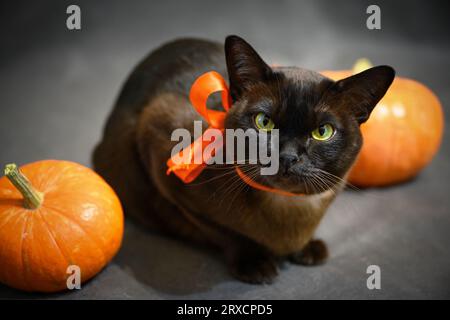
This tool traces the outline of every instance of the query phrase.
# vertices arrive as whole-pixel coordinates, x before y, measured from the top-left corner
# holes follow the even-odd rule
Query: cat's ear
[[[390,86],[395,76],[395,70],[389,66],[377,66],[336,82],[332,88],[338,92],[344,99],[346,107],[350,109],[359,123],[367,121],[373,109],[382,98]]]
[[[237,36],[233,35],[227,37],[225,41],[225,52],[226,60],[230,83],[230,90],[233,100],[239,99],[243,91],[250,85],[265,80],[271,72],[271,68],[267,65],[253,48],[244,40]]]

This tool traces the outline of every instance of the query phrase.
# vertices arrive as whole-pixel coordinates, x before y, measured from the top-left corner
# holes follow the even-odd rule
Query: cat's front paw
[[[321,240],[311,240],[301,251],[291,254],[288,258],[292,263],[309,266],[323,264],[326,260],[328,256],[328,250],[326,244]]]
[[[268,284],[272,283],[275,278],[278,274],[276,261],[268,255],[260,254],[247,254],[241,253],[233,258],[230,264],[230,268],[231,274],[239,280],[245,282],[255,284]]]

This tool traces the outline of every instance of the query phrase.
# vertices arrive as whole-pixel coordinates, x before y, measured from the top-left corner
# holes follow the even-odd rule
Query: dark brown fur
[[[363,106],[365,97],[357,95],[372,94],[353,89],[351,99],[344,100],[339,95],[349,84],[338,84],[313,72],[296,68],[278,68],[276,76],[249,84],[246,77],[264,77],[263,62],[241,38],[233,37],[227,39],[228,46],[226,59],[221,45],[206,41],[189,39],[172,42],[156,50],[135,69],[125,85],[105,128],[103,139],[94,152],[94,167],[116,190],[127,213],[146,225],[171,234],[220,248],[229,262],[231,272],[241,280],[254,283],[270,282],[277,273],[276,260],[285,257],[294,263],[312,265],[324,262],[328,254],[325,244],[319,240],[311,240],[320,220],[342,184],[338,183],[325,190],[307,190],[293,180],[259,177],[260,181],[287,190],[313,193],[303,197],[287,197],[250,188],[239,179],[232,166],[208,167],[192,184],[186,185],[174,175],[166,176],[166,162],[175,143],[170,141],[171,132],[177,128],[193,129],[193,120],[202,120],[189,103],[188,94],[192,82],[204,72],[215,70],[224,75],[229,74],[234,105],[227,119],[227,128],[246,126],[243,114],[252,102],[264,99],[280,109],[275,113],[281,115],[291,105],[303,106],[297,115],[275,120],[296,132],[297,128],[314,129],[315,123],[298,123],[334,106],[332,112],[340,125],[355,128],[345,131],[352,139],[342,136],[340,142],[347,152],[335,155],[345,158],[331,169],[339,176],[344,177],[360,148],[361,138],[358,128],[391,83],[380,76],[384,87],[369,96],[371,106]],[[363,109],[360,113],[352,109],[351,113],[365,118],[349,117],[347,104],[355,98]],[[302,142],[294,133],[290,138],[288,129],[282,146]],[[244,69],[232,65],[243,61]],[[323,152],[336,153],[336,147]],[[256,59],[245,64],[249,58]]]

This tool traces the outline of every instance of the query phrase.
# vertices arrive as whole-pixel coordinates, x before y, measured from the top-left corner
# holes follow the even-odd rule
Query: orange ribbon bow
[[[175,173],[184,183],[189,183],[196,179],[206,166],[206,162],[209,158],[203,159],[203,150],[212,142],[206,141],[204,137],[209,129],[218,129],[224,132],[224,123],[226,115],[231,105],[231,98],[229,94],[229,90],[225,81],[221,75],[213,70],[200,76],[192,85],[189,98],[196,111],[208,122],[209,128],[195,141],[189,146],[185,148],[178,154],[178,159],[182,158],[186,151],[189,155],[189,159],[181,164],[177,164],[172,156],[167,162],[168,169],[166,174]],[[222,102],[225,112],[208,109],[207,104],[208,97],[214,92],[221,92]],[[200,159],[204,160],[201,164],[195,163],[194,159]]]
[[[209,126],[202,136],[197,139],[190,145],[179,152],[176,156],[179,159],[183,158],[183,155],[188,154],[188,159],[180,164],[176,162],[173,155],[167,162],[168,168],[166,174],[168,175],[172,172],[180,178],[185,183],[189,183],[195,180],[206,167],[206,162],[210,159],[212,155],[207,155],[205,160],[203,153],[204,149],[213,141],[209,141],[203,137],[208,134],[208,130],[217,129],[223,133],[225,129],[225,117],[232,103],[227,84],[221,75],[213,70],[200,76],[192,85],[189,98],[196,111],[208,122]],[[243,181],[254,188],[265,191],[277,193],[286,196],[297,196],[302,194],[296,194],[281,190],[272,188],[259,184],[246,175],[236,166],[236,172]],[[225,112],[208,109],[207,104],[208,97],[215,92],[221,92],[222,102]],[[202,163],[195,163],[194,159],[202,159]]]

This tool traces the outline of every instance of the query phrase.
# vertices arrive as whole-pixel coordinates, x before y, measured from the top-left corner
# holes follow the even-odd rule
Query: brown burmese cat
[[[341,81],[335,82],[315,72],[293,67],[269,67],[248,43],[236,36],[228,36],[225,42],[225,51],[219,43],[192,39],[177,40],[160,47],[139,64],[129,77],[107,122],[103,139],[94,152],[94,167],[116,190],[127,213],[147,225],[169,233],[203,243],[211,244],[223,250],[231,271],[238,279],[253,283],[270,282],[277,274],[277,260],[287,258],[295,264],[312,265],[324,262],[328,255],[326,246],[321,240],[312,240],[313,234],[330,203],[334,198],[360,149],[362,141],[359,125],[367,120],[376,103],[381,99],[393,80],[395,71],[389,66],[375,67]],[[277,175],[253,177],[259,183],[286,191],[306,194],[305,196],[289,197],[255,189],[245,184],[237,175],[232,165],[208,168],[191,184],[185,184],[174,175],[166,175],[166,163],[176,142],[170,140],[172,131],[177,128],[193,129],[193,120],[203,120],[194,110],[188,98],[191,85],[198,76],[213,69],[224,76],[228,75],[233,104],[226,117],[226,128],[255,128],[255,116],[262,113],[266,122],[271,120],[279,130],[280,167]]]

